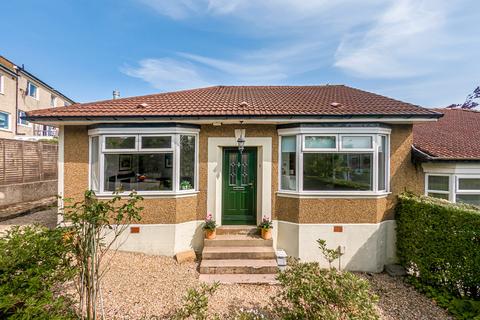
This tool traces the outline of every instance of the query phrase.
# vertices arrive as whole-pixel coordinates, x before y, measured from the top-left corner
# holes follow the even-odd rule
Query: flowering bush
[[[209,213],[206,218],[204,223],[203,228],[205,230],[215,230],[217,226],[216,223],[216,222],[213,218],[211,213]]]
[[[273,224],[271,220],[268,218],[264,216],[261,223],[258,226],[258,228],[263,229],[271,229],[273,228]]]

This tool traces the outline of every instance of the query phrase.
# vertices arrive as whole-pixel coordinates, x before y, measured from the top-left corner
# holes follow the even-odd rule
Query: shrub
[[[208,318],[208,300],[211,295],[215,292],[218,287],[218,283],[214,283],[216,284],[210,285],[202,284],[198,289],[194,288],[189,289],[186,295],[183,300],[183,306],[174,314],[172,318],[180,320],[183,319],[187,319],[204,320]],[[217,319],[219,317],[213,316]]]
[[[410,280],[417,288],[422,287],[422,291],[427,292],[441,305],[448,308],[451,312],[461,319],[463,313],[471,314],[480,308],[476,300],[480,300],[480,211],[471,206],[448,203],[444,201],[427,197],[419,197],[409,193],[399,195],[399,201],[396,208],[397,222],[397,253],[401,263],[409,272],[412,278]]]
[[[341,272],[334,269],[322,269],[318,263],[300,263],[294,260],[290,267],[285,271],[279,274],[278,279],[282,287],[282,291],[274,299],[271,312],[275,317],[282,319],[379,319],[375,307],[375,303],[378,298],[370,293],[369,282],[349,272]]]
[[[451,204],[428,197],[418,197],[411,194],[404,194],[399,197],[399,202],[396,209],[397,215],[397,244],[398,256],[402,264],[425,284],[446,289],[453,294],[479,299],[480,295],[480,211],[468,206]]]
[[[76,269],[72,266],[69,254],[70,247],[64,241],[64,234],[61,229],[51,230],[38,226],[28,227],[16,227],[10,230],[4,238],[0,238],[0,318],[19,319],[68,319],[75,318],[73,311],[71,297],[65,294],[63,290],[63,285],[74,277]]]

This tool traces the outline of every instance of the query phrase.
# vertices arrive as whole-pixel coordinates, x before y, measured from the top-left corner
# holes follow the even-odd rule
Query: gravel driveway
[[[9,228],[14,225],[19,225],[40,224],[46,226],[50,228],[55,228],[57,221],[57,208],[54,208],[46,210],[40,211],[8,220],[2,221],[0,223],[0,232],[3,232]]]
[[[112,260],[111,268],[105,277],[103,294],[104,294],[105,311],[108,319],[131,319],[150,318],[151,316],[164,317],[181,305],[181,300],[188,288],[199,285],[196,263],[177,264],[173,258],[118,251]],[[386,274],[378,274],[370,275],[362,274],[371,284],[374,291],[380,296],[379,309],[383,319],[450,319],[444,310],[435,305],[432,301],[417,292],[411,287],[405,284],[399,279],[392,278]],[[236,308],[261,308],[267,305],[272,297],[277,293],[279,287],[268,285],[221,285],[209,302],[210,310],[221,314]]]

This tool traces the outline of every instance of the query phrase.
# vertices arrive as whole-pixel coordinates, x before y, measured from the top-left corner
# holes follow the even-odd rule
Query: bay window
[[[357,130],[349,128],[335,128],[299,128],[279,129],[280,139],[280,192],[317,195],[361,195],[384,194],[388,192],[389,170],[389,138],[390,130],[385,128],[378,128],[372,129],[362,128]]]
[[[90,188],[100,194],[112,194],[113,192],[128,193],[135,190],[141,194],[170,194],[190,192],[195,191],[196,187],[198,130],[188,130],[184,133],[172,130],[176,133],[164,133],[165,129],[160,133],[136,133],[132,130],[125,134],[111,133],[111,130],[104,134],[97,134],[98,130],[91,130],[90,135]]]
[[[480,176],[475,174],[433,173],[429,173],[426,175],[425,194],[432,197],[450,200],[451,202],[464,203],[480,207]]]

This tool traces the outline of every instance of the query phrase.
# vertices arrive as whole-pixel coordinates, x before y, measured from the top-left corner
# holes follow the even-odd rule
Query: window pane
[[[99,191],[99,170],[100,172],[99,165],[99,138],[97,135],[96,137],[92,137],[91,142],[91,189],[95,191]]]
[[[305,148],[309,148],[328,149],[332,149],[336,148],[336,137],[334,136],[305,136]]]
[[[437,198],[448,200],[449,200],[449,196],[448,194],[436,193],[428,193],[428,196],[432,197]]]
[[[8,129],[9,125],[9,114],[0,112],[0,128],[7,129]]]
[[[106,137],[106,144],[105,148],[108,149],[135,149],[135,143],[136,137],[132,136],[130,137]]]
[[[458,180],[459,184],[458,188],[460,189],[458,190],[480,190],[480,178],[459,178]]]
[[[104,177],[105,191],[149,191],[172,190],[172,175],[173,153],[158,153],[156,154],[105,154],[105,172]]]
[[[473,205],[478,206],[480,207],[480,194],[471,195],[461,194],[457,194],[456,198],[456,202],[459,202]]]
[[[343,136],[342,139],[342,148],[347,149],[371,149],[372,147],[372,137],[358,136]]]
[[[144,149],[154,149],[171,148],[171,136],[143,136],[145,137],[141,137],[141,148]]]
[[[287,137],[282,137],[281,168],[281,190],[296,190],[296,136],[289,136]]]
[[[378,190],[386,190],[386,136],[380,136],[380,142],[378,152]]]
[[[182,135],[180,138],[180,189],[185,190],[194,189],[195,175],[195,136],[190,136]]]
[[[434,176],[430,175],[429,177],[428,175],[428,190],[448,191],[449,191],[449,176]]]
[[[372,171],[373,155],[368,153],[356,154],[317,153],[305,153],[303,156],[304,161],[303,186],[304,190],[341,190],[372,190]]]

